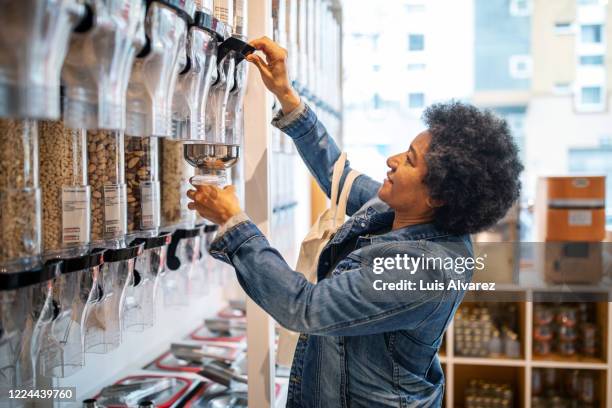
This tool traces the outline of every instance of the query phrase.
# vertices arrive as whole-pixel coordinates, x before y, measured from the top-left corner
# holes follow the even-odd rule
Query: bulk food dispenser
[[[54,261],[34,269],[23,271],[0,273],[0,405],[5,406],[5,402],[10,407],[12,401],[8,400],[9,390],[13,390],[35,386],[36,368],[40,346],[40,340],[43,327],[51,320],[53,313],[49,281],[60,273],[61,262]]]
[[[122,152],[120,131],[125,127],[125,96],[127,80],[135,54],[144,43],[143,21],[144,17],[144,6],[141,0],[124,0],[116,1],[92,0],[87,3],[87,16],[71,37],[69,50],[62,71],[62,120],[45,122],[40,125],[40,145],[41,183],[43,195],[43,244],[46,257],[71,257],[85,254],[90,240],[90,230],[93,226],[93,239],[98,242],[110,239],[110,246],[119,246],[123,235],[124,181],[118,167],[122,160],[119,156]],[[86,130],[93,130],[88,151]],[[93,196],[88,181],[88,172],[93,185]],[[93,206],[93,223],[90,217]],[[96,132],[97,128],[109,130]]]
[[[172,137],[172,99],[179,73],[184,69],[187,63],[185,49],[187,29],[192,20],[195,6],[193,0],[179,1],[168,1],[157,0],[147,2],[147,11],[145,25],[147,43],[135,62],[128,89],[128,123],[126,131],[126,169],[128,181],[128,227],[132,236],[143,237],[156,236],[162,223],[162,215],[160,209],[165,211],[166,195],[178,194],[179,183],[174,183],[171,172],[166,172],[163,138]],[[162,162],[161,178],[158,162]]]
[[[126,285],[123,306],[121,311],[124,330],[133,331],[141,331],[155,325],[157,303],[161,289],[161,282],[165,273],[167,250],[172,238],[170,232],[153,237],[136,239],[133,244],[144,243],[144,252],[137,258],[134,272]]]
[[[246,2],[227,0],[214,1],[214,17],[226,25],[226,31],[224,41],[218,46],[217,63],[217,71],[213,75],[213,80],[206,108],[204,137],[196,141],[190,141],[185,143],[184,157],[187,162],[198,169],[198,173],[193,180],[193,184],[209,184],[224,185],[229,181],[225,170],[235,165],[238,159],[242,135],[242,103],[246,81],[246,64],[239,64],[247,55],[255,50],[245,42],[246,26],[245,12],[246,8]],[[236,29],[236,34],[230,36],[233,25]]]
[[[38,132],[36,120],[45,119],[58,119],[60,111],[60,77],[61,67],[67,50],[70,33],[87,11],[77,0],[68,0],[60,2],[25,0],[17,2],[3,1],[0,17],[0,228],[0,238],[3,242],[0,252],[0,271],[22,271],[40,264],[41,244],[41,196],[39,184],[38,157]]]
[[[72,375],[81,369],[85,362],[82,338],[82,321],[84,309],[89,293],[84,285],[86,275],[98,274],[103,261],[104,249],[98,249],[81,256],[63,259],[61,267],[61,274],[57,276],[50,282],[54,312],[53,318],[50,324],[46,326],[41,336],[40,348],[39,373],[46,377],[64,378]]]
[[[178,229],[173,233],[171,242],[168,249],[168,254],[166,262],[167,266],[166,276],[164,276],[163,284],[164,304],[168,306],[187,306],[190,300],[189,295],[195,294],[191,283],[198,281],[198,276],[193,275],[203,272],[197,270],[202,232],[200,227],[188,229]]]
[[[103,354],[115,349],[119,346],[122,340],[122,327],[120,310],[122,305],[122,297],[126,283],[134,270],[136,258],[142,254],[144,244],[136,243],[120,249],[107,249],[104,253],[104,263],[99,270],[85,275],[85,287],[90,288],[82,319],[82,333],[85,351],[90,353]]]

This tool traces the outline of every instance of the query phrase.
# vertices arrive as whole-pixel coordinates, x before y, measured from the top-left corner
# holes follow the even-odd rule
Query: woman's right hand
[[[265,60],[254,53],[247,56],[246,59],[257,67],[260,73],[266,88],[276,96],[280,102],[283,113],[288,114],[300,105],[300,98],[298,94],[292,86],[289,78],[287,66],[287,51],[268,37],[261,37],[250,42],[250,45],[262,52],[265,56]]]

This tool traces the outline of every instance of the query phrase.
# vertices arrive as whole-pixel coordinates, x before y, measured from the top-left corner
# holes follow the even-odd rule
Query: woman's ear
[[[428,197],[426,201],[427,205],[431,208],[434,209],[442,207],[446,203],[442,200],[434,199],[430,197]]]

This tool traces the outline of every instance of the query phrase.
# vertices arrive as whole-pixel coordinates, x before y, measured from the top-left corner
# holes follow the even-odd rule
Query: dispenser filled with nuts
[[[42,193],[43,251],[46,257],[71,257],[83,255],[87,251],[90,240],[90,216],[91,210],[90,203],[91,195],[90,188],[87,182],[87,160],[86,131],[81,129],[76,130],[65,127],[63,121],[41,121],[39,125],[40,184]]]
[[[127,231],[127,188],[125,183],[124,160],[124,136],[122,131],[116,131],[100,130],[96,131],[89,131],[87,137],[88,163],[88,176],[91,187],[91,240],[97,244],[106,247],[117,248],[124,245]]]
[[[158,171],[158,137],[136,137],[126,136],[125,159],[125,168],[127,187],[127,219],[128,235],[136,237],[152,237],[158,234],[160,223],[160,191]]]
[[[37,123],[29,120],[20,120],[0,119],[0,238],[3,242],[0,246],[0,272],[10,272],[28,269],[40,265],[41,245],[41,194],[39,186],[38,165],[38,138]]]
[[[161,197],[162,219],[162,228],[169,230],[179,228],[192,228],[196,223],[195,212],[188,209],[188,199],[186,194],[190,187],[190,179],[194,174],[194,168],[189,165],[183,158],[183,142],[169,139],[162,139],[161,144]]]

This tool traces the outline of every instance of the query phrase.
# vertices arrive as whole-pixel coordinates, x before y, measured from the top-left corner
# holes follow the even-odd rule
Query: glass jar
[[[38,138],[37,123],[30,120],[14,120],[0,119],[0,238],[3,243],[0,247],[0,272],[7,272],[27,270],[40,265],[41,245],[41,194],[39,186],[38,153]]]
[[[109,249],[104,252],[104,262],[98,273],[86,274],[86,286],[89,290],[83,318],[83,338],[85,351],[90,353],[105,354],[117,348],[122,340],[121,314],[124,289],[126,282],[133,273],[136,259],[143,252],[143,244],[138,243],[119,249]]]
[[[97,245],[106,247],[117,248],[124,244],[127,231],[127,187],[125,183],[124,160],[124,137],[123,132],[115,131],[97,130],[88,132],[87,137],[88,163],[88,177],[91,188],[91,238]]]
[[[187,206],[190,201],[186,194],[190,188],[190,180],[194,173],[194,168],[189,165],[183,158],[183,142],[177,141],[164,138],[161,142],[160,156],[161,164],[161,224],[163,228],[169,230],[179,228],[194,228],[196,217],[195,211],[189,210]]]
[[[87,160],[86,131],[67,129],[61,121],[40,121],[39,126],[39,132],[40,182],[42,194],[42,221],[43,249],[46,257],[70,257],[82,255],[86,252],[90,241],[90,207],[91,193],[87,181]]]
[[[581,351],[583,355],[590,357],[594,357],[597,353],[598,333],[598,329],[596,325],[591,323],[584,323],[580,326],[581,338]]]
[[[35,380],[39,356],[39,341],[42,330],[49,322],[53,313],[49,280],[58,275],[61,262],[54,261],[35,268],[21,271],[0,273],[0,405],[5,406],[4,403],[10,406],[9,402],[14,402],[4,398],[9,396],[8,390],[35,386]]]
[[[165,272],[167,250],[172,238],[171,232],[154,237],[146,238],[137,238],[132,244],[142,243],[144,247],[143,253],[137,257],[135,269],[125,289],[125,299],[121,313],[124,330],[133,331],[142,331],[154,325],[156,316],[156,308],[162,278]]]
[[[127,136],[125,140],[125,170],[127,189],[127,226],[128,234],[135,236],[142,236],[153,237],[158,234],[160,225],[160,190],[158,162],[158,137],[133,137]]]
[[[193,291],[191,282],[197,280],[195,274],[196,264],[199,258],[201,228],[194,228],[190,229],[178,229],[173,233],[171,242],[168,249],[167,263],[167,272],[164,278],[164,303],[168,306],[187,306],[190,300],[189,298]]]
[[[63,259],[62,264],[61,274],[51,281],[52,288],[53,304],[55,311],[55,316],[42,337],[40,371],[42,375],[47,377],[64,378],[72,375],[84,367],[85,357],[82,345],[81,328],[82,318],[88,295],[87,288],[83,285],[86,276],[97,273],[103,262],[104,249],[96,249],[84,255],[76,257]]]
[[[558,325],[569,327],[574,327],[577,323],[578,311],[576,307],[572,306],[562,306],[557,310],[556,321]]]

